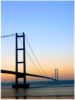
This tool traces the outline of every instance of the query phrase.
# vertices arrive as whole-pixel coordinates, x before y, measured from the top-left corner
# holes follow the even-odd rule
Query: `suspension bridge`
[[[35,55],[35,53],[34,53],[32,48],[24,32],[21,34],[16,33],[14,34],[3,36],[1,36],[1,38],[5,38],[13,36],[15,36],[15,48],[16,46],[15,51],[16,52],[15,55],[16,53],[15,58],[16,58],[15,61],[16,62],[15,67],[15,71],[3,70],[2,68],[1,73],[15,75],[15,85],[14,83],[12,87],[15,88],[28,88],[29,86],[30,85],[26,83],[26,76],[29,76],[42,78],[49,79],[54,81],[58,81],[58,69],[55,69],[55,78],[48,76],[47,74],[42,67],[39,62]],[[44,71],[44,75],[40,75],[34,74],[26,73],[26,54],[27,54],[29,58],[30,58],[34,65],[35,66],[34,62],[33,61],[29,55],[26,49],[25,41],[26,43],[26,40],[28,44],[35,59],[39,66],[42,71],[43,73]],[[19,57],[18,56],[20,52],[19,51],[23,52],[22,55],[23,58],[22,61],[19,61]],[[19,65],[22,64],[23,66],[23,73],[18,71]],[[23,84],[19,84],[18,80],[19,78],[23,78]],[[19,39],[22,45],[22,47],[17,46],[19,45],[18,40]],[[37,68],[39,70],[40,74],[42,72]],[[21,40],[22,38],[22,42]]]

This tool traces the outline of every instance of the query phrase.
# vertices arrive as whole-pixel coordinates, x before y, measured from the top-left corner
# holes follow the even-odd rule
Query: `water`
[[[20,98],[24,98],[31,99],[29,98],[34,99],[32,98],[39,99],[37,98],[42,99],[40,98],[45,99],[51,99],[49,98],[53,99],[51,98],[55,99],[59,99],[57,98],[62,99],[73,99],[74,97],[74,88],[73,84],[61,84],[57,85],[57,84],[52,85],[54,84],[50,85],[49,83],[42,84],[44,85],[40,84],[39,85],[35,83],[33,83],[30,85],[31,87],[27,89],[12,89],[11,86],[7,86],[5,87],[3,86],[1,90],[1,98],[9,99],[10,97],[11,99],[15,98],[13,99],[18,98],[16,99]]]

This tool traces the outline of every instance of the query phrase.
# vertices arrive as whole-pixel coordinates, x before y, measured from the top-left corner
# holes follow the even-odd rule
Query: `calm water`
[[[47,99],[51,98],[56,99],[54,98],[59,99],[57,98],[62,99],[60,98],[67,99],[73,99],[74,97],[74,88],[73,84],[67,84],[55,85],[51,85],[47,84],[43,85],[39,84],[41,85],[34,84],[34,86],[32,83],[31,88],[25,89],[12,89],[11,86],[5,86],[7,87],[2,86],[1,93],[1,97],[3,98],[7,98],[5,99],[12,98],[10,99],[15,98],[25,98],[29,99],[32,98],[33,100],[33,98],[37,99],[39,98],[42,99],[40,98],[45,99],[43,98]]]

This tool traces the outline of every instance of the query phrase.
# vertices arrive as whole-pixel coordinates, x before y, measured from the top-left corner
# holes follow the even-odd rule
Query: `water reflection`
[[[20,98],[25,99],[27,98],[26,93],[27,95],[26,90],[27,89],[22,89],[22,93],[24,93],[24,95],[19,94],[21,93],[21,92],[19,88],[16,88],[14,89],[15,93],[15,98],[18,99]]]
[[[55,85],[51,86],[50,85],[48,86],[38,86],[37,88],[37,86],[26,89],[20,88],[12,88],[14,89],[10,88],[6,87],[8,88],[2,88],[1,91],[1,98],[4,99],[15,99],[13,98],[18,99],[48,99],[46,98],[51,99],[49,98],[53,99],[51,98],[56,99],[57,98],[61,99],[61,98],[65,99],[72,98],[70,99],[74,98],[74,86],[72,85],[70,85],[66,84],[68,85],[64,85],[56,86],[57,85],[53,86]]]

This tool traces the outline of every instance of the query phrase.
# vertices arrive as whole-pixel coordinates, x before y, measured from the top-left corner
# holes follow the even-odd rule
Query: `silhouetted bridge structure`
[[[32,74],[26,73],[26,74],[19,72],[17,73],[18,77],[30,76],[42,78],[53,80],[57,80],[53,78],[40,75]],[[12,71],[5,70],[1,70],[1,73],[10,74],[16,75],[16,72]]]
[[[15,71],[1,70],[1,73],[10,74],[17,76],[15,78],[15,84],[11,87],[16,88],[28,88],[29,86],[30,85],[26,83],[26,76],[29,76],[42,78],[49,79],[55,81],[59,80],[58,79],[58,71],[56,68],[55,73],[55,79],[51,77],[47,76],[32,74],[26,73],[26,54],[25,43],[25,39],[26,39],[33,54],[34,55],[33,51],[24,33],[23,31],[23,34],[19,35],[16,33],[15,42],[16,50],[15,48],[16,53],[14,54],[16,54],[15,59],[16,57],[15,62],[16,62],[15,67]],[[18,58],[19,52],[17,51],[22,51],[23,52],[22,55],[23,58],[22,61],[19,61],[19,56]],[[18,71],[19,64],[22,64],[23,66],[23,73]],[[20,38],[22,38],[22,42],[20,43],[22,43],[22,47],[17,46],[19,45],[18,40]],[[23,84],[19,84],[18,80],[19,78],[23,78]],[[41,68],[41,67],[36,57],[34,56],[40,68]],[[10,35],[6,36],[6,37],[10,37],[8,36]],[[44,74],[46,75],[45,71]],[[42,70],[43,72],[43,69]]]

